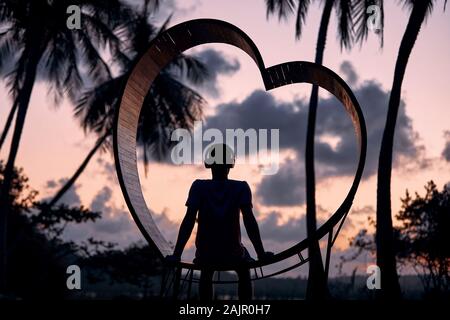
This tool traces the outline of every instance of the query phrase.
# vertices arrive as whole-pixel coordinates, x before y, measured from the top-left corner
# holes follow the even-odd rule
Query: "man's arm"
[[[176,244],[174,251],[173,256],[177,258],[180,258],[187,242],[192,232],[194,226],[197,213],[197,209],[193,207],[188,207],[184,218],[181,224]]]
[[[259,228],[250,205],[246,206],[243,206],[241,209],[242,212],[244,225],[247,231],[247,233],[252,243],[259,258],[260,258],[265,256],[265,252],[260,235]]]

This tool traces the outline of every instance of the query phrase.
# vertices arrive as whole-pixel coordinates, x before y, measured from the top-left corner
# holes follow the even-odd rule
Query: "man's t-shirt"
[[[241,243],[240,224],[240,208],[247,206],[252,206],[252,200],[250,188],[246,181],[228,180],[195,180],[190,189],[186,205],[198,210],[198,224],[196,240],[196,245],[197,249],[196,254],[197,259],[208,262],[231,262],[242,258],[245,251]]]

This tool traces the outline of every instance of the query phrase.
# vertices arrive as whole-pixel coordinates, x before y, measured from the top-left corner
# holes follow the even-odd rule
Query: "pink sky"
[[[405,189],[422,192],[422,186],[432,178],[440,188],[450,180],[450,165],[442,159],[441,153],[445,146],[444,131],[449,130],[450,108],[450,22],[448,9],[444,14],[442,3],[437,2],[432,16],[422,29],[410,58],[401,96],[406,103],[406,113],[412,120],[413,128],[418,134],[430,164],[425,170],[410,169],[413,163],[408,163],[394,170],[392,184],[393,211],[397,212],[400,206],[399,198],[404,195]],[[24,167],[32,186],[41,191],[42,196],[52,195],[45,188],[47,181],[70,176],[80,163],[94,143],[93,137],[85,135],[73,118],[70,104],[66,100],[57,108],[47,96],[45,84],[40,83],[35,86],[17,161],[18,166]],[[198,2],[190,1],[177,4],[171,24],[197,18],[217,18],[233,23],[247,33],[257,45],[267,66],[291,60],[314,60],[316,36],[321,12],[318,7],[313,7],[308,16],[304,33],[300,41],[296,41],[294,35],[294,18],[280,23],[274,16],[267,22],[264,1],[227,1],[210,0]],[[349,52],[341,52],[336,38],[334,17],[330,25],[324,61],[324,65],[339,73],[340,64],[347,60],[351,62],[359,77],[358,86],[369,80],[375,80],[385,90],[390,90],[399,43],[407,22],[408,13],[392,1],[386,1],[384,48],[380,49],[377,38],[372,33],[362,48],[356,47]],[[184,204],[189,186],[195,178],[208,178],[208,172],[200,167],[176,167],[153,164],[150,168],[148,178],[141,174],[145,194],[149,207],[156,212],[165,212],[170,219],[178,223],[184,214]],[[221,95],[217,98],[209,98],[208,114],[216,114],[216,104],[234,101],[242,101],[254,90],[262,87],[256,68],[247,56],[224,45],[212,45],[214,49],[224,52],[228,57],[238,59],[241,65],[239,72],[228,77],[221,78]],[[114,191],[107,205],[113,209],[109,214],[111,219],[118,219],[118,215],[126,216],[125,204],[116,181],[107,170],[94,159],[78,182],[77,192],[84,204],[89,205],[106,184]],[[328,178],[318,185],[317,203],[330,212],[337,207],[350,183],[348,178]],[[374,176],[361,184],[353,208],[375,207],[376,180]],[[283,213],[280,224],[304,214],[304,207],[281,208],[263,207],[256,198],[256,207],[260,214],[258,219],[262,220],[274,209]],[[367,214],[351,216],[348,228],[340,235],[337,246],[344,249],[347,245],[348,238],[367,222]],[[274,93],[276,98],[285,101],[309,96],[309,86],[293,86]],[[250,181],[253,191],[261,178],[252,167],[242,167],[232,171],[232,178]],[[2,128],[11,104],[5,86],[0,83],[0,125]],[[109,237],[119,241],[128,242],[140,238],[137,228],[131,227],[126,233]],[[111,154],[102,154],[101,158],[108,164],[114,163]],[[268,242],[269,249],[277,250],[282,249],[283,245]],[[175,235],[173,228],[165,231],[173,241]],[[7,155],[4,147],[0,154],[0,159],[5,159]],[[192,52],[200,52],[202,48],[195,48]]]

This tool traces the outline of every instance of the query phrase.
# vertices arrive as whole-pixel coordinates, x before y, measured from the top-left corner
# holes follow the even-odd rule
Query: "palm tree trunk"
[[[110,134],[109,130],[108,132],[98,139],[92,150],[88,154],[82,163],[69,180],[65,183],[48,204],[48,208],[53,207],[63,196],[74,184],[79,177],[85,169],[92,158],[96,153],[105,141]]]
[[[378,297],[384,299],[397,299],[401,297],[401,292],[396,267],[395,250],[393,240],[393,231],[391,205],[391,179],[393,148],[394,135],[398,111],[400,103],[402,83],[404,78],[408,60],[427,12],[427,1],[415,1],[409,21],[402,39],[396,63],[392,88],[390,96],[387,117],[380,150],[378,173],[376,227],[377,263],[381,271],[381,288]]]
[[[317,227],[316,220],[315,181],[314,156],[314,146],[315,128],[318,99],[318,86],[313,86],[310,98],[306,143],[305,158],[306,184],[306,193],[307,209],[306,213],[307,225],[307,232],[308,238],[312,239],[315,235]],[[313,300],[328,298],[329,294],[327,284],[327,277],[325,273],[319,243],[318,239],[310,242],[308,249],[309,263],[309,271],[306,298]],[[326,0],[321,19],[316,48],[315,63],[322,64],[326,41],[328,27],[334,0]]]
[[[2,134],[0,138],[0,151],[2,147],[10,128],[15,114],[17,110],[18,105],[18,101],[19,100],[15,99],[14,103],[11,109],[5,124]]]
[[[36,77],[38,61],[39,61],[40,55],[35,47],[34,53],[31,57],[27,65],[26,75],[24,81],[22,89],[21,89],[17,98],[18,102],[18,109],[11,145],[4,173],[4,177],[0,192],[0,293],[6,293],[7,287],[7,224],[12,204],[10,195],[14,172],[15,161],[18,151],[22,133],[29,104]]]

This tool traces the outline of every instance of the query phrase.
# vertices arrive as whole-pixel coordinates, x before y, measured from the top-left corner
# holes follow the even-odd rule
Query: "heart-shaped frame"
[[[255,268],[278,262],[298,254],[304,263],[301,251],[308,247],[310,241],[320,239],[328,233],[328,251],[331,248],[350,208],[363,172],[366,154],[367,136],[364,118],[357,100],[345,81],[329,69],[318,64],[301,61],[289,62],[266,68],[255,44],[244,32],[235,26],[224,21],[211,19],[200,19],[184,22],[172,27],[158,35],[151,43],[145,54],[141,57],[132,71],[124,91],[120,107],[116,112],[114,131],[114,157],[120,185],[128,207],[138,227],[148,242],[155,247],[162,257],[172,253],[172,247],[163,236],[154,221],[144,199],[137,169],[136,138],[139,117],[144,100],[154,80],[163,68],[182,52],[195,46],[210,43],[225,43],[236,47],[247,53],[257,65],[261,73],[266,91],[294,83],[309,83],[325,89],[334,95],[344,106],[352,121],[358,141],[359,151],[358,166],[349,192],[335,213],[312,235],[288,249],[276,254],[270,261],[256,261],[249,263],[249,268]],[[189,268],[196,268],[192,264],[184,262],[180,265]],[[337,231],[333,235],[333,228],[339,224]]]

